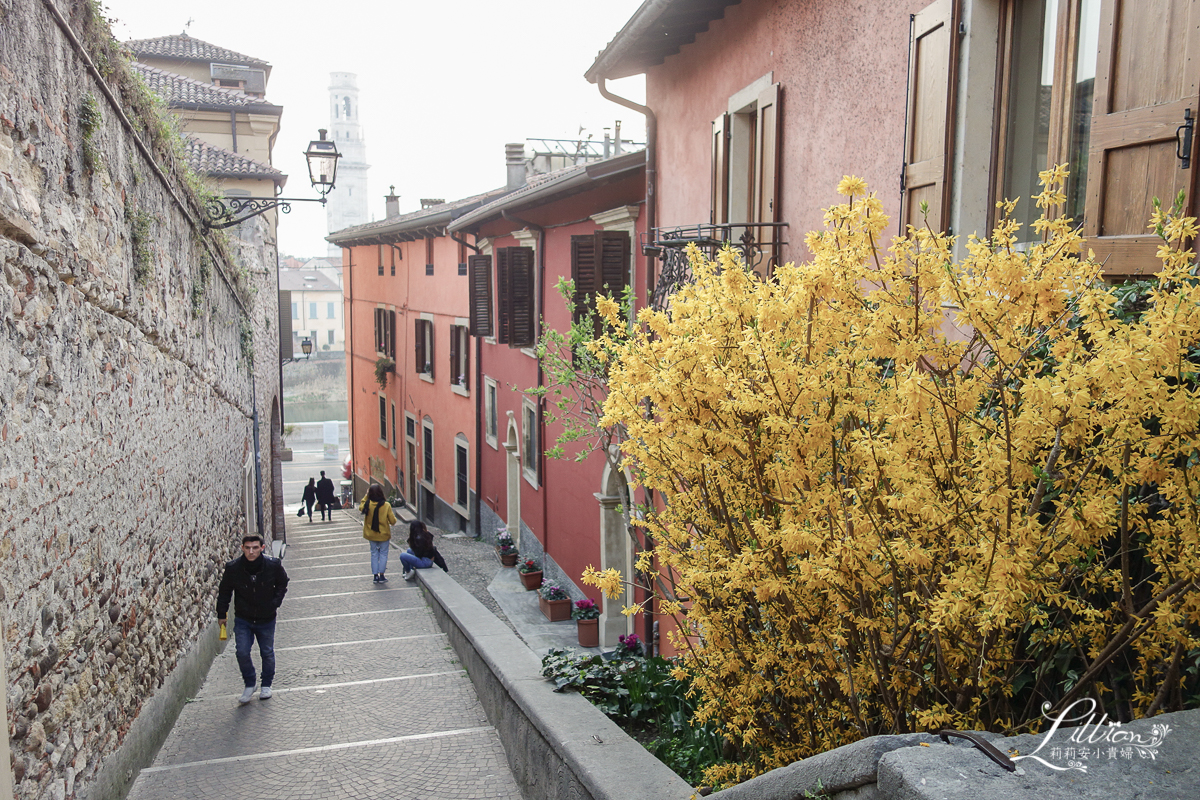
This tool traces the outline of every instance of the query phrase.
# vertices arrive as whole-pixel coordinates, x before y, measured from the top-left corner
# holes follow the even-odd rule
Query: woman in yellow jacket
[[[391,526],[398,523],[390,504],[386,502],[381,484],[372,483],[360,507],[364,515],[363,537],[369,541],[374,583],[386,582],[385,574],[391,537]]]

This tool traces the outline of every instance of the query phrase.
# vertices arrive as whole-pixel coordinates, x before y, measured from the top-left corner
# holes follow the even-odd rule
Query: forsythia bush
[[[813,258],[760,279],[728,248],[712,263],[695,250],[690,255],[695,280],[672,297],[669,312],[642,310],[633,329],[621,323],[617,302],[598,301],[608,332],[590,345],[611,369],[603,424],[626,428],[622,449],[639,485],[662,494],[640,523],[655,544],[638,569],[668,575],[675,592],[657,600],[689,636],[675,636],[702,696],[698,720],[716,720],[740,759],[709,771],[710,781],[727,784],[868,735],[949,728],[1011,730],[1036,728],[1042,716],[1082,696],[1095,697],[1113,720],[1197,704],[1197,665],[1200,652],[1200,390],[1200,294],[1187,247],[1197,228],[1174,209],[1155,211],[1163,269],[1134,314],[1122,313],[1070,222],[1047,213],[1063,202],[1064,168],[1043,173],[1041,242],[1020,251],[1008,203],[990,240],[970,239],[963,261],[953,260],[951,237],[912,227],[884,253],[879,245],[889,220],[861,180],[847,177],[838,188],[849,200],[826,211],[827,229],[806,239]],[[613,591],[620,577],[591,570],[585,580]]]

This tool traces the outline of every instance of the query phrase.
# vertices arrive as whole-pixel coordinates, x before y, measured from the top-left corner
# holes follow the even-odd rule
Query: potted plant
[[[577,621],[577,630],[578,640],[581,647],[599,647],[598,625],[599,609],[593,599],[589,598],[575,602],[570,616]]]
[[[518,554],[516,547],[510,534],[505,529],[501,529],[497,536],[497,552],[503,566],[508,567],[512,567],[516,565]]]
[[[548,620],[552,622],[569,620],[571,614],[571,602],[565,590],[558,586],[543,586],[539,592],[539,607]]]
[[[543,573],[542,568],[538,561],[534,559],[527,559],[519,564],[518,568],[520,579],[526,590],[532,590],[537,589],[541,586]]]

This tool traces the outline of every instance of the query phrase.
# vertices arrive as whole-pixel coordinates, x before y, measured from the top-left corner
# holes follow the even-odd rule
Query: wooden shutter
[[[493,336],[492,315],[492,293],[491,270],[492,260],[490,255],[470,255],[468,259],[469,282],[470,332],[472,336]]]
[[[470,377],[470,365],[471,361],[470,354],[471,349],[470,344],[470,340],[460,332],[456,338],[461,339],[461,373],[461,386],[465,389],[469,389],[471,384]],[[461,331],[462,329],[456,329]]]
[[[958,37],[955,33],[958,11],[958,0],[937,0],[915,15],[911,24],[907,121],[902,179],[901,232],[907,225],[922,226],[927,218],[920,211],[921,202],[928,203],[928,225],[937,232],[946,231],[949,224],[949,172],[953,150],[954,116],[954,99]]]
[[[394,359],[396,355],[396,341],[397,343],[396,328],[397,324],[395,311],[388,311],[388,355]]]
[[[497,315],[497,341],[502,344],[510,342],[511,334],[512,301],[510,285],[510,263],[509,254],[510,248],[500,248],[495,252],[496,260]]]
[[[772,84],[764,89],[758,97],[756,114],[753,206],[752,219],[756,222],[778,222],[779,178],[779,148],[781,133],[780,97],[781,93],[779,84]],[[768,241],[769,229],[764,229],[756,237],[758,241]]]
[[[729,169],[729,114],[725,113],[713,121],[712,136],[711,190],[711,221],[715,224],[722,224],[728,222]]]
[[[1195,215],[1194,185],[1200,136],[1193,136],[1190,169],[1182,169],[1177,155],[1176,131],[1184,122],[1184,111],[1190,108],[1193,119],[1200,114],[1200,4],[1186,0],[1146,0],[1137,3],[1108,1],[1102,4],[1090,137],[1083,234],[1099,260],[1109,259],[1105,271],[1116,276],[1157,272],[1162,263],[1154,256],[1160,240],[1145,228],[1156,196],[1168,207],[1182,189],[1185,193],[1184,214]]]
[[[457,383],[459,350],[460,345],[457,326],[451,326],[450,331],[451,333],[449,345],[450,372],[449,376],[451,385]]]
[[[596,250],[599,254],[600,289],[620,300],[629,282],[630,260],[630,245],[629,234],[624,231],[597,231],[595,235],[596,239]]]
[[[376,308],[374,311],[374,323],[375,345],[375,350],[379,352],[384,352],[383,337],[383,330],[382,309]]]
[[[431,379],[434,377],[435,369],[435,331],[433,322],[428,320],[424,322],[425,332],[425,346],[427,350],[427,355],[428,373]]]
[[[511,313],[511,334],[508,346],[516,348],[533,346],[535,338],[536,314],[534,268],[534,250],[528,247],[509,247],[509,270]]]
[[[572,235],[571,240],[571,274],[574,285],[573,300],[574,304],[573,323],[583,319],[589,311],[595,312],[596,291],[598,284],[598,271],[596,261],[596,239],[593,234],[586,235]]]
[[[418,372],[424,372],[426,347],[425,340],[425,326],[424,321],[420,319],[415,319],[414,326],[415,364]]]

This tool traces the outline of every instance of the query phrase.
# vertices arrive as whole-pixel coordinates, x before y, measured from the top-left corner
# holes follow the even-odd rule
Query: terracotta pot
[[[497,547],[497,552],[502,565],[506,567],[515,567],[518,558],[518,554],[515,550],[507,553],[502,553]]]
[[[578,641],[581,647],[599,647],[598,619],[578,619],[577,624]]]
[[[543,597],[539,595],[539,606],[541,611],[550,622],[562,621],[570,619],[571,607],[572,604],[570,599],[548,601]]]
[[[542,578],[543,572],[539,570],[540,571],[520,572],[519,575],[522,583],[526,590],[537,590],[542,584]]]

